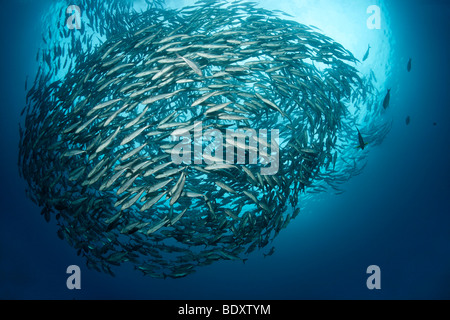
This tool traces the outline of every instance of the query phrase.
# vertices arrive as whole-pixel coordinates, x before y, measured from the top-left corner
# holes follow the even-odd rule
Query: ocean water
[[[369,142],[365,170],[342,185],[346,193],[337,195],[331,192],[315,195],[304,201],[301,213],[267,248],[251,253],[245,264],[238,261],[222,261],[200,269],[186,278],[161,280],[143,276],[127,264],[115,270],[116,278],[87,268],[84,261],[68,243],[57,238],[55,222],[46,223],[40,214],[40,210],[25,194],[26,182],[19,177],[17,165],[20,113],[25,103],[24,81],[29,74],[29,86],[37,70],[36,53],[42,41],[42,31],[49,27],[43,17],[47,17],[52,1],[29,1],[23,0],[4,4],[2,14],[1,87],[3,100],[0,121],[1,164],[0,257],[0,299],[450,299],[450,218],[449,214],[450,164],[449,51],[448,39],[450,7],[445,1],[363,0],[347,0],[257,1],[262,8],[282,10],[294,16],[297,21],[320,28],[324,33],[342,44],[361,61],[369,43],[372,47],[369,57],[359,68],[362,73],[373,70],[377,77],[377,88],[382,92],[392,87],[391,107],[379,117],[384,121],[392,121],[392,128],[381,144],[372,147]],[[68,265],[78,265],[81,269],[81,290],[69,290],[66,285]],[[381,273],[381,290],[368,290],[366,269],[372,265],[380,266]],[[366,21],[370,16],[366,10],[373,4],[381,8],[381,29],[368,29]],[[166,0],[166,6],[173,8],[190,5],[192,1]],[[412,57],[412,71],[406,72],[408,59]],[[271,246],[276,248],[273,255],[264,257]],[[409,115],[411,121],[408,126],[404,121]]]

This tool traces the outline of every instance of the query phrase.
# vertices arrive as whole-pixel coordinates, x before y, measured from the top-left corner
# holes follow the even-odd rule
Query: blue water
[[[378,47],[368,61],[379,69],[389,64],[385,87],[392,88],[391,106],[384,116],[393,120],[392,130],[381,145],[370,149],[364,171],[344,185],[346,192],[340,195],[322,194],[307,202],[303,211],[274,241],[275,253],[264,259],[262,252],[254,252],[246,263],[225,261],[201,268],[187,278],[160,280],[144,277],[127,265],[115,270],[116,278],[85,268],[85,262],[68,244],[57,237],[55,222],[46,223],[37,207],[25,195],[26,182],[19,178],[17,164],[20,113],[25,103],[24,81],[28,74],[32,80],[36,71],[35,55],[41,39],[41,18],[52,1],[29,1],[21,0],[4,4],[0,13],[2,24],[0,31],[2,48],[0,52],[1,84],[0,148],[2,156],[0,166],[1,189],[0,232],[0,299],[7,299],[450,299],[450,293],[450,157],[449,58],[450,4],[444,1],[412,1],[392,0],[384,4],[389,18],[389,33],[385,30],[370,32],[384,32],[390,37],[379,45],[389,44],[389,49]],[[347,6],[345,10],[336,11],[334,35],[361,59],[370,40],[358,36],[378,37],[368,32],[344,35],[345,24],[355,24],[352,6]],[[66,268],[73,264],[81,266],[81,290],[69,291],[66,286]],[[368,290],[366,268],[377,264],[381,269],[381,290]],[[317,16],[314,6],[325,6],[324,0],[308,1],[312,13],[308,22],[326,27],[327,14]],[[297,2],[290,0],[282,8],[295,10]],[[413,60],[412,72],[406,72],[406,65],[410,56]],[[363,10],[360,21],[363,29],[368,16]],[[407,126],[404,119],[411,116],[411,124]],[[340,1],[333,1],[338,8]],[[167,4],[177,5],[175,0]],[[261,1],[265,5],[271,1]]]

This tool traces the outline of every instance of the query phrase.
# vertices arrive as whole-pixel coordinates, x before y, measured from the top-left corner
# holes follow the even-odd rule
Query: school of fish
[[[355,149],[359,138],[361,149],[366,145],[360,132],[355,136],[356,114],[348,110],[350,106],[368,105],[370,109],[379,106],[379,95],[373,88],[371,78],[361,77],[355,66],[359,61],[341,45],[317,30],[288,19],[284,13],[260,8],[254,3],[241,1],[199,1],[194,6],[171,10],[155,7],[142,12],[133,12],[121,20],[122,27],[106,35],[106,40],[93,47],[82,49],[80,43],[93,40],[87,32],[70,46],[55,49],[38,54],[43,64],[27,96],[24,126],[20,131],[19,171],[29,184],[28,196],[41,207],[45,220],[56,219],[58,235],[84,256],[88,267],[114,275],[113,267],[129,262],[138,270],[155,278],[184,277],[218,260],[244,260],[255,249],[265,248],[300,212],[300,197],[307,192],[321,192],[330,187],[341,193],[339,185],[362,171],[362,150],[354,150],[344,159],[339,158],[344,149]],[[248,131],[252,129],[279,130],[279,171],[274,175],[260,175],[261,164],[241,164],[173,163],[170,152],[177,144],[170,135],[175,131],[193,134],[200,121],[203,133],[210,129]],[[380,143],[390,125],[375,123],[363,132],[373,146]],[[58,77],[52,65],[68,70],[64,77]],[[235,145],[236,149],[251,150],[241,145]],[[273,255],[273,248],[263,256]],[[62,53],[70,58],[63,61]],[[248,141],[258,138],[250,135]]]

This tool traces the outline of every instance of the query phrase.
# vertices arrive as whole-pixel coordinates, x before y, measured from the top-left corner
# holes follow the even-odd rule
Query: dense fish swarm
[[[182,277],[194,272],[196,268],[220,260],[245,260],[245,256],[257,248],[264,248],[299,212],[299,198],[302,190],[324,181],[332,183],[339,151],[339,141],[348,137],[353,119],[349,120],[349,106],[368,99],[370,86],[361,79],[354,66],[356,59],[339,44],[312,28],[281,17],[281,13],[258,8],[253,3],[208,1],[180,10],[154,9],[134,14],[125,31],[114,33],[100,46],[76,60],[76,64],[64,78],[54,81],[40,78],[29,92],[26,110],[25,130],[21,130],[19,164],[21,173],[30,186],[29,196],[41,207],[46,220],[55,215],[59,228],[58,235],[85,256],[89,267],[112,274],[111,268],[128,261],[144,273],[156,277]],[[179,142],[172,141],[171,132],[188,132],[192,139],[200,121],[202,134],[214,128],[225,134],[227,129],[248,133],[246,144],[258,140],[251,130],[279,130],[279,152],[270,152],[271,156],[279,158],[278,172],[274,175],[261,175],[262,163],[228,163],[218,164],[188,162],[176,165],[171,159],[171,151]],[[238,144],[235,150],[244,149],[247,157],[252,149]],[[259,140],[258,150],[264,147]]]

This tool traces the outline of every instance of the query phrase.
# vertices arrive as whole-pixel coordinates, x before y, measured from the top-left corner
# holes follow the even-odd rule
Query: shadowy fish
[[[407,71],[410,72],[412,67],[412,60],[410,57],[407,67]]]
[[[274,255],[273,254],[275,251],[275,247],[272,247],[268,253],[267,254],[263,253],[264,259],[267,255],[268,256]]]
[[[358,138],[359,146],[355,147],[359,149],[360,147],[363,151],[365,148],[365,147],[369,144],[365,142],[358,128],[356,126],[356,128],[358,132]]]
[[[369,43],[368,48],[363,58],[363,61],[366,61],[368,58],[370,51],[371,48],[370,45]]]
[[[406,125],[409,125],[410,123],[410,116],[407,116],[406,121]]]
[[[384,99],[383,104],[384,109],[387,109],[389,107],[390,101],[390,93],[391,89],[388,89],[388,91]]]

